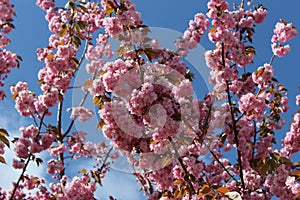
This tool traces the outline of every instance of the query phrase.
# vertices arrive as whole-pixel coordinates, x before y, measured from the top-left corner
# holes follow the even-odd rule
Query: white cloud
[[[104,179],[103,182],[103,187],[98,188],[96,195],[97,199],[102,200],[107,200],[110,195],[117,199],[118,200],[142,200],[147,198],[143,196],[143,193],[138,191],[140,186],[140,184],[135,181],[135,176],[129,173],[122,172],[114,170],[111,170]]]
[[[108,200],[110,195],[119,200],[142,200],[147,198],[144,197],[142,192],[139,192],[140,184],[136,182],[135,176],[131,173],[124,172],[113,169],[110,170],[102,181],[102,187],[98,185],[97,190],[94,197],[98,200]],[[88,169],[92,168],[95,163],[93,160],[87,160],[83,161],[78,162],[74,161],[70,166],[69,171],[66,172],[70,175],[79,176],[81,175],[77,173],[82,169]]]

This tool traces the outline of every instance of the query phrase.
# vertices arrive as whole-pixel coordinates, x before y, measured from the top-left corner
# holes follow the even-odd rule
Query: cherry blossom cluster
[[[116,1],[110,0],[101,0],[101,4],[106,11],[106,15],[108,15],[112,14],[112,16],[111,17],[107,17],[102,20],[102,24],[105,28],[106,32],[107,33],[111,36],[115,36],[122,33],[123,31],[127,31],[127,27],[133,26],[132,27],[138,26],[142,24],[142,20],[141,19],[140,14],[137,10],[136,12],[136,7],[133,3],[132,1],[128,0],[120,1],[119,5]]]
[[[197,14],[194,16],[194,20],[190,20],[189,24],[189,28],[185,31],[183,37],[179,39],[176,41],[176,45],[179,49],[181,57],[187,55],[189,49],[190,50],[196,48],[198,43],[200,42],[202,36],[206,30],[209,25],[209,21],[210,20],[206,19],[205,15],[201,14]]]
[[[48,110],[49,105],[53,105],[58,97],[56,96],[58,96],[57,91],[55,96],[52,95],[48,93],[47,95],[36,96],[32,91],[30,91],[28,87],[26,82],[19,82],[15,85],[11,86],[11,92],[15,101],[15,107],[18,112],[23,116],[29,116],[33,117],[37,112],[39,118],[43,114],[47,115],[51,114]]]
[[[18,57],[15,53],[11,51],[6,49],[7,45],[10,43],[10,39],[5,35],[9,34],[14,28],[14,26],[12,23],[13,19],[13,15],[15,15],[15,13],[13,10],[13,6],[10,2],[9,0],[1,0],[0,5],[1,5],[0,10],[1,15],[0,20],[0,87],[4,87],[4,81],[7,77],[7,76],[11,71],[14,67],[18,67],[19,65],[19,61],[22,57]],[[4,90],[0,90],[0,100],[1,100],[6,96]]]
[[[240,181],[234,180],[226,185],[231,190],[238,190],[243,198],[248,199],[270,199],[274,194],[281,199],[288,199],[293,197],[297,192],[291,188],[297,188],[299,184],[294,181],[292,186],[287,186],[286,181],[294,177],[282,174],[276,171],[267,171],[269,177],[277,177],[281,180],[286,196],[282,196],[277,191],[276,194],[268,189],[266,193],[260,190],[261,183],[269,179],[264,174],[262,167],[256,167],[262,164],[258,161],[262,159],[273,160],[276,164],[275,158],[269,158],[268,154],[274,151],[272,143],[275,141],[274,130],[281,129],[284,123],[284,119],[280,115],[288,110],[288,102],[286,90],[282,84],[276,84],[277,80],[273,78],[274,72],[273,66],[269,64],[265,64],[252,73],[241,73],[237,66],[244,67],[250,63],[255,52],[255,48],[247,44],[252,42],[253,29],[256,23],[262,23],[267,13],[266,9],[260,6],[253,11],[245,11],[243,7],[233,12],[229,12],[229,4],[224,1],[210,1],[208,4],[209,10],[207,15],[213,19],[212,23],[214,27],[210,31],[209,36],[211,41],[217,44],[213,51],[207,51],[206,54],[207,65],[212,69],[210,80],[215,86],[214,90],[215,94],[218,99],[227,99],[229,108],[223,111],[230,113],[225,119],[225,133],[220,135],[222,139],[225,135],[229,143],[220,144],[219,148],[223,148],[224,152],[232,150],[234,146],[239,158],[236,169],[227,173],[233,176],[240,175]],[[295,36],[297,32],[294,27],[285,33],[281,34],[288,40]],[[277,36],[273,36],[274,42],[286,42],[287,40],[279,39],[281,32],[276,30]],[[280,151],[280,156],[291,156],[286,149],[289,145]],[[245,58],[239,57],[237,53],[231,57],[239,48]],[[234,109],[238,105],[239,115]],[[216,153],[218,159],[224,155]],[[228,167],[225,164],[223,170]],[[224,31],[220,29],[225,26]],[[297,148],[293,153],[298,152]],[[282,158],[277,158],[282,162]],[[286,170],[291,170],[288,166]],[[230,28],[234,31],[229,32]],[[237,104],[233,101],[238,100]],[[231,17],[227,16],[231,13]],[[226,20],[222,19],[226,16]],[[226,41],[230,39],[230,43]],[[255,145],[253,148],[253,140]]]
[[[263,119],[264,116],[263,113],[266,107],[265,102],[265,100],[261,97],[255,97],[257,96],[251,93],[249,93],[242,96],[239,101],[239,107],[240,111],[249,119],[252,120],[258,120]]]
[[[72,113],[70,117],[73,119],[78,118],[78,120],[83,121],[89,121],[91,118],[93,114],[91,111],[83,107],[73,107],[72,109]]]
[[[85,141],[85,133],[71,131],[75,118],[84,121],[89,120],[92,113],[81,106],[74,107],[71,114],[71,118],[69,129],[64,132],[62,128],[62,118],[58,117],[57,126],[46,125],[46,116],[53,114],[48,110],[53,107],[62,102],[70,86],[71,79],[75,74],[81,62],[76,56],[80,45],[83,40],[91,40],[91,34],[98,29],[102,28],[101,21],[105,15],[105,11],[101,11],[99,6],[95,3],[73,2],[69,1],[65,8],[55,6],[54,0],[42,1],[38,0],[36,4],[46,11],[46,18],[49,23],[49,30],[53,33],[49,39],[49,45],[45,48],[41,48],[37,50],[37,55],[39,60],[45,63],[45,67],[41,69],[38,75],[39,81],[41,85],[42,94],[38,95],[28,89],[27,82],[19,82],[11,87],[11,91],[13,98],[16,102],[15,106],[21,116],[30,116],[34,121],[35,125],[24,127],[20,129],[20,137],[14,140],[14,148],[17,158],[13,160],[13,167],[17,169],[22,169],[23,172],[18,181],[13,184],[11,190],[5,192],[1,190],[1,198],[24,199],[22,198],[43,199],[48,199],[56,197],[63,199],[91,199],[94,195],[97,183],[101,184],[101,180],[108,170],[109,162],[105,157],[109,151],[109,147],[102,142],[98,144],[89,143]],[[81,178],[75,176],[69,183],[65,175],[66,159],[77,159],[83,157],[96,159],[95,171],[88,173],[85,172]],[[31,177],[25,173],[29,163],[34,161],[39,165],[43,161],[38,157],[40,153],[47,150],[51,157],[47,162],[47,173],[52,175],[54,182],[50,184],[50,191],[47,183],[34,177],[28,178],[25,177]],[[110,155],[110,159],[114,159],[118,156],[115,153]],[[37,190],[36,197],[30,193],[33,189]],[[62,109],[59,107],[57,116],[61,115]],[[95,88],[95,94],[102,93]],[[99,163],[103,164],[100,171]],[[4,55],[9,53],[3,51]]]
[[[269,189],[271,194],[275,194],[278,198],[283,199],[294,199],[295,195],[296,194],[297,194],[300,188],[300,185],[295,181],[295,177],[293,177],[289,176],[289,172],[290,170],[288,166],[282,165],[277,168],[276,172],[276,176],[268,175],[265,182],[265,186]],[[284,191],[290,191],[288,192],[282,192]]]
[[[279,22],[275,25],[274,34],[272,37],[271,42],[272,40],[272,50],[274,54],[275,55],[281,57],[286,55],[290,50],[290,45],[286,44],[283,44],[289,41],[294,37],[297,35],[297,31],[295,27],[294,27],[292,23],[287,23],[283,20],[280,21],[282,22]]]
[[[264,66],[259,67],[256,72],[255,71],[252,75],[253,82],[257,84],[259,88],[264,87],[266,85],[268,85],[268,80],[269,82],[272,78],[274,73],[274,71],[273,67],[269,64],[264,64]]]
[[[286,135],[282,142],[283,147],[284,148],[280,150],[280,153],[284,156],[289,157],[293,154],[299,151],[300,149],[299,145],[298,145],[300,141],[300,114],[298,111],[293,117],[293,121],[290,126],[290,131],[286,133]],[[299,102],[300,96],[298,95],[296,99],[297,105],[300,105]]]
[[[211,185],[222,186],[225,180],[228,191],[239,191],[241,196],[246,199],[259,199],[270,198],[272,194],[269,189],[265,191],[261,190],[262,184],[266,179],[257,165],[258,161],[264,159],[273,151],[274,130],[283,128],[284,120],[277,117],[288,110],[285,89],[273,79],[274,69],[270,64],[266,64],[252,73],[241,72],[240,68],[244,68],[254,60],[255,48],[251,45],[255,24],[262,23],[267,15],[267,11],[264,7],[260,6],[253,11],[240,8],[231,12],[228,2],[222,1],[209,1],[207,16],[211,18],[213,27],[209,32],[209,38],[216,46],[215,50],[206,52],[207,64],[211,69],[210,81],[215,85],[214,94],[217,98],[229,101],[220,107],[214,106],[211,112],[209,108],[215,97],[209,95],[204,103],[189,102],[186,98],[194,93],[189,80],[182,80],[173,73],[171,77],[159,75],[157,72],[168,74],[174,65],[174,61],[180,63],[176,56],[172,56],[166,51],[158,48],[154,48],[155,53],[145,50],[141,50],[143,46],[137,45],[140,49],[134,52],[125,46],[135,42],[121,43],[127,52],[119,54],[125,57],[125,61],[118,60],[114,62],[109,62],[100,66],[102,70],[98,79],[100,90],[104,94],[98,96],[102,101],[99,113],[103,121],[103,134],[112,141],[114,148],[121,150],[123,155],[127,156],[132,165],[152,170],[150,172],[137,174],[137,180],[142,183],[145,194],[149,195],[150,199],[172,199],[182,191],[181,198],[192,198],[192,194],[203,190],[204,185],[204,179]],[[188,51],[196,46],[208,25],[207,19],[201,14],[197,14],[183,37],[176,41],[179,50],[185,50],[184,54],[178,52],[180,56],[185,56]],[[193,106],[197,105],[198,125],[193,124],[193,117],[187,118],[190,123],[177,123],[175,119],[183,120],[186,113],[190,114],[189,108],[185,111],[186,105]],[[237,151],[239,159],[234,166],[229,159],[223,158],[225,151]],[[212,154],[213,162],[206,164],[197,159],[209,152]],[[217,129],[225,129],[224,133],[217,138],[209,135]],[[144,53],[149,60],[158,59],[160,63],[147,64],[147,60],[139,56]],[[182,145],[182,136],[192,143],[186,146]],[[289,188],[297,188],[297,182],[293,186],[286,187],[290,196],[294,194]],[[186,66],[178,68],[179,74],[186,74]],[[271,176],[278,176],[277,171],[266,171]],[[151,184],[155,184],[157,191],[151,193]],[[211,144],[205,143],[210,138],[216,141]],[[176,88],[169,89],[175,82]],[[172,178],[163,174],[173,174]],[[110,93],[114,94],[116,98],[111,98]],[[175,155],[171,153],[176,146]],[[292,178],[285,175],[284,180]],[[217,195],[223,196],[226,194],[221,192]],[[237,98],[239,103],[233,103]],[[199,199],[199,194],[193,197]],[[177,99],[178,103],[170,100]],[[176,79],[181,81],[176,84]]]
[[[263,22],[267,12],[262,6],[253,11],[240,8],[234,11],[230,11],[229,4],[223,0],[221,1],[210,1],[208,4],[208,11],[207,16],[212,19],[212,27],[208,34],[210,40],[214,43],[216,43],[216,48],[212,51],[210,50],[205,53],[207,66],[211,68],[211,75],[210,80],[215,86],[214,90],[216,95],[219,99],[226,98],[225,92],[226,88],[226,80],[231,79],[229,89],[233,92],[237,92],[248,86],[244,83],[237,77],[238,71],[237,67],[244,67],[253,61],[253,57],[255,54],[255,48],[247,44],[252,42],[252,37],[255,24]]]
[[[25,82],[19,82],[11,87],[12,96],[16,102],[15,106],[20,115],[31,117],[35,124],[20,128],[20,137],[13,140],[16,157],[11,164],[22,173],[18,181],[13,183],[12,188],[6,191],[0,188],[0,199],[93,199],[97,184],[102,185],[101,181],[109,170],[110,160],[116,159],[119,152],[126,157],[132,166],[137,170],[134,174],[148,197],[153,200],[162,199],[271,199],[274,195],[281,199],[293,199],[300,192],[299,175],[299,164],[292,162],[292,155],[299,153],[300,117],[299,112],[293,116],[290,130],[282,141],[283,148],[275,150],[276,134],[277,130],[282,130],[285,121],[282,115],[289,109],[286,88],[274,78],[274,67],[272,63],[267,63],[256,68],[253,64],[256,49],[252,45],[255,26],[263,22],[268,10],[261,5],[255,6],[254,10],[245,8],[244,1],[238,6],[232,6],[225,0],[210,0],[207,5],[208,9],[206,16],[198,12],[189,23],[189,27],[179,39],[175,41],[178,50],[163,49],[158,42],[148,37],[149,28],[144,25],[135,5],[129,0],[102,0],[100,4],[78,0],[68,1],[65,7],[57,7],[54,0],[37,0],[36,4],[45,11],[51,34],[48,47],[37,49],[37,58],[45,64],[38,74],[42,94],[38,95],[30,90]],[[98,127],[109,140],[111,147],[103,141],[98,143],[86,142],[86,132],[74,130],[73,124],[77,119],[82,122],[90,120],[93,113],[84,107],[84,102],[69,109],[71,119],[63,117],[63,103],[67,97],[71,82],[81,65],[84,57],[90,62],[85,67],[91,78],[85,81],[81,88],[87,94],[92,95],[100,117]],[[193,75],[182,60],[192,48],[196,48],[206,30],[211,25],[207,38],[215,45],[214,49],[205,52],[206,62],[211,71],[209,80],[215,88],[202,100],[194,98]],[[274,55],[283,56],[289,51],[289,46],[282,45],[297,35],[294,25],[282,21],[275,26],[272,48]],[[39,156],[41,152],[48,152],[47,174],[51,175],[52,181],[26,174],[29,162],[43,163]],[[92,169],[81,169],[76,176],[68,177],[68,164],[93,157],[96,161]],[[114,38],[121,43],[116,53],[120,57],[109,61],[115,54],[109,38]],[[54,110],[57,114],[56,124],[45,122]],[[8,27],[2,24],[2,33],[9,32]],[[0,141],[0,154],[4,153],[4,144]],[[1,16],[4,20],[9,21],[11,14]],[[207,162],[201,158],[207,154],[211,155]],[[300,105],[300,96],[296,97],[296,104]],[[247,0],[247,6],[251,5],[253,1]],[[16,59],[15,54],[10,54],[11,58]],[[80,48],[83,41],[87,44]],[[112,147],[118,151],[113,153]],[[229,155],[237,155],[233,159]]]

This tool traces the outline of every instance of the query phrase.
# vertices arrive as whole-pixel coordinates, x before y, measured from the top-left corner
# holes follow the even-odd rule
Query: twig
[[[109,151],[107,152],[106,156],[103,161],[103,163],[100,169],[100,172],[102,172],[102,171],[105,166],[107,161],[110,154],[113,149],[113,147],[110,147]]]
[[[62,137],[62,139],[68,135],[72,128],[77,117],[74,117],[74,120],[73,118],[67,130]],[[88,96],[89,92],[87,91],[86,91],[84,96],[79,105],[80,106],[82,106],[86,100]]]
[[[68,87],[68,89],[79,89],[83,87],[81,86],[70,86],[72,87]]]
[[[253,121],[254,125],[253,124],[254,130],[254,134],[253,145],[252,160],[254,159],[254,155],[255,155],[254,149],[256,144],[257,138],[256,139],[257,135],[256,123],[257,122]]]
[[[22,180],[23,177],[25,172],[26,171],[30,161],[33,155],[31,152],[28,157],[22,170],[22,172],[19,177],[17,181],[15,187],[14,185],[14,189],[10,198],[10,200],[13,200],[14,198],[14,196],[19,185],[21,180]],[[45,116],[45,112],[44,112],[40,120],[39,129],[39,131],[36,137],[38,137],[40,133],[42,126],[44,123],[43,121]],[[37,123],[37,122],[35,118],[34,119],[34,115],[33,118],[36,125]]]
[[[26,161],[24,168],[23,167],[22,172],[19,177],[13,191],[11,196],[10,199],[10,200],[14,200],[14,196],[19,185],[21,180],[22,179],[27,168],[32,156],[32,153],[30,153],[29,156]]]
[[[84,56],[87,50],[88,44],[88,39],[86,39],[85,42],[85,44],[82,55],[81,55],[78,65],[78,69],[79,67],[82,63],[84,58]]]
[[[188,180],[188,182],[189,186],[193,193],[194,194],[196,194],[196,192],[193,186],[191,180],[192,182],[190,174],[187,170],[186,167],[183,162],[181,156],[180,158],[179,152],[178,152],[174,143],[170,137],[168,137],[168,138],[172,145],[175,152],[175,155],[180,164],[182,169],[183,169],[184,172],[186,177],[188,177],[189,182]]]
[[[59,137],[61,137],[61,132],[62,124],[61,126],[62,122],[62,101],[60,101],[58,105],[58,109],[57,113],[58,111],[57,116],[57,125]]]
[[[242,0],[240,6],[240,8],[244,8],[244,0]]]
[[[58,105],[57,118],[57,127],[58,131],[57,135],[58,141],[59,144],[63,144],[63,139],[61,130],[62,126],[61,127],[62,121],[62,101],[60,101]],[[59,155],[59,159],[64,167],[64,153],[60,153]],[[62,178],[65,174],[65,168],[63,168],[60,173],[60,178]]]
[[[243,172],[241,156],[241,151],[239,149],[238,130],[237,132],[236,121],[234,115],[233,105],[231,99],[229,87],[229,84],[227,80],[226,83],[227,87],[226,91],[227,91],[229,105],[230,109],[231,117],[233,125],[233,130],[235,138],[236,144],[237,145],[236,147],[238,155],[238,159],[239,169],[240,176],[242,187],[243,188],[245,189],[245,185],[243,177]]]
[[[273,62],[275,58],[275,55],[273,54],[270,60],[269,64],[272,65]]]
[[[239,182],[237,180],[228,170],[219,159],[211,149],[205,144],[205,145],[208,149],[215,159],[221,166],[225,171],[234,181]]]

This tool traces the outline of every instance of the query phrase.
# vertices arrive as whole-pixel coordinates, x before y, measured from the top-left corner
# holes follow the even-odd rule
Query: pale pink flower
[[[13,162],[12,166],[16,169],[23,169],[25,165],[25,163],[21,161],[14,159],[13,158]]]
[[[46,10],[55,6],[55,4],[53,0],[37,0],[36,2],[36,6],[37,5],[43,9],[44,10]]]
[[[257,23],[262,23],[264,20],[267,14],[267,9],[261,8],[259,8],[253,12],[254,22]]]
[[[88,109],[81,106],[77,106],[72,108],[72,112],[70,118],[74,119],[78,117],[78,120],[83,121],[83,122],[86,121],[90,120],[93,115],[93,112],[89,110]]]

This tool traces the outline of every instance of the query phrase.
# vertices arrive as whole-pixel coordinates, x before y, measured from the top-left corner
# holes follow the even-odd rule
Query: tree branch
[[[275,55],[273,54],[270,60],[269,64],[272,65],[273,62],[275,58]]]
[[[70,132],[72,128],[77,117],[74,117],[74,120],[73,118],[67,130],[62,137],[62,139],[67,136]],[[89,92],[87,91],[86,91],[84,96],[79,105],[80,106],[82,106],[86,100],[88,96]]]
[[[235,140],[237,147],[236,145],[238,156],[238,161],[240,177],[242,186],[245,190],[245,185],[243,177],[243,172],[241,156],[241,151],[239,149],[238,131],[237,129],[236,122],[234,115],[233,105],[231,99],[229,87],[229,84],[227,80],[226,82],[227,87],[226,91],[228,96],[228,101],[230,109],[231,117],[233,125],[233,129]]]
[[[196,190],[194,188],[192,184],[191,176],[189,172],[188,172],[186,167],[183,162],[182,158],[180,157],[179,152],[178,152],[174,143],[175,142],[173,142],[171,137],[168,137],[169,141],[170,141],[175,152],[175,156],[176,156],[179,163],[184,172],[186,177],[188,177],[188,181],[187,181],[189,185],[190,190],[194,193],[192,194],[196,194]]]
[[[20,183],[20,182],[22,179],[26,170],[27,170],[28,165],[31,159],[33,154],[31,153],[30,152],[29,156],[26,161],[24,168],[23,167],[22,172],[19,177],[17,181],[15,186],[14,187],[12,194],[9,200],[14,200],[14,196]]]

